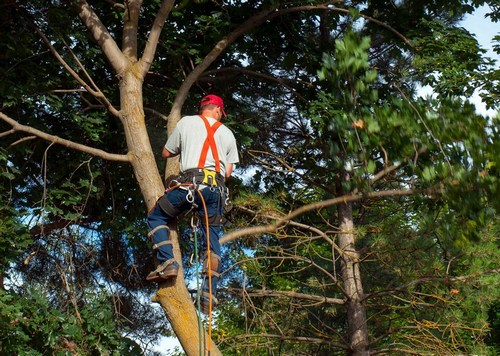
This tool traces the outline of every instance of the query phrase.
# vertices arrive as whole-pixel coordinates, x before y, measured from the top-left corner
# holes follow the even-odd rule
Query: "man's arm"
[[[226,178],[229,178],[231,176],[233,168],[233,164],[232,163],[228,163],[226,169],[226,173],[225,171]]]
[[[169,151],[164,147],[162,151],[162,157],[164,158],[168,158],[173,157],[179,155],[177,154],[179,153],[175,154]]]

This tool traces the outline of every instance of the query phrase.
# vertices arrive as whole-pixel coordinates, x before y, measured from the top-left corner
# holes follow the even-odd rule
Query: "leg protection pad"
[[[167,199],[166,195],[164,195],[158,200],[158,204],[164,213],[165,212],[168,216],[173,217],[174,217],[178,216],[181,212],[179,209],[172,205],[172,203]]]
[[[207,315],[211,313],[212,310],[216,307],[218,303],[218,299],[214,296],[211,296],[210,293],[206,292],[202,292],[201,297],[201,306],[200,310],[202,313]]]
[[[210,263],[211,275],[216,278],[220,277],[219,271],[219,267],[221,258],[217,255],[211,251],[210,256]],[[206,254],[203,263],[203,274],[207,275],[208,273],[208,269],[209,265],[207,256]]]
[[[152,242],[151,248],[157,251],[157,256],[158,260],[167,260],[173,257],[172,240],[170,240],[168,232],[169,229],[167,225],[158,225],[148,232],[148,236]]]
[[[201,312],[205,314],[209,314],[212,310],[218,303],[216,296],[218,280],[220,276],[218,272],[220,264],[220,257],[211,251],[209,260],[206,254],[203,263],[203,279],[201,297]],[[210,261],[210,271],[209,269],[209,265],[208,261]],[[209,284],[210,279],[211,279],[211,283]]]

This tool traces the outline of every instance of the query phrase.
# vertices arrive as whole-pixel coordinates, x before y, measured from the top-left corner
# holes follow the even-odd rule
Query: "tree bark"
[[[359,253],[355,247],[356,237],[354,230],[354,226],[352,208],[352,203],[346,202],[338,205],[338,215],[340,232],[338,238],[338,244],[341,251],[342,249],[341,268],[341,275],[346,295],[346,300],[345,304],[347,309],[348,333],[349,355],[358,356],[367,356],[370,354],[369,349],[369,338],[367,324],[365,307],[363,304],[364,294],[359,267]],[[346,172],[343,180],[349,180],[349,176]]]
[[[142,78],[136,75],[136,69],[132,65],[123,71],[120,80],[120,93],[121,101],[120,118],[123,124],[132,167],[147,206],[148,210],[153,207],[159,197],[163,195],[164,187],[153,153],[145,123],[142,98]],[[178,276],[175,280],[161,284],[156,296],[152,301],[159,302],[164,310],[173,330],[187,355],[201,355],[200,346],[205,354],[220,355],[219,351],[212,341],[207,342],[208,337],[203,327],[200,336],[198,317],[185,283],[181,269]],[[181,255],[176,227],[172,226],[169,237],[173,242],[175,259],[182,265]]]
[[[341,261],[341,275],[343,282],[346,295],[346,302],[348,321],[348,337],[350,349],[350,355],[359,356],[369,355],[368,344],[369,346],[365,307],[363,304],[364,294],[359,267],[359,254],[356,250],[355,245],[355,235],[353,232],[352,203],[347,203],[338,205],[338,212],[340,224],[339,245],[340,249],[344,251]]]

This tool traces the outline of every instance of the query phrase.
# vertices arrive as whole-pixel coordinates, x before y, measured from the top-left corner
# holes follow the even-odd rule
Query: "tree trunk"
[[[120,82],[120,91],[121,103],[120,114],[125,133],[127,145],[129,150],[128,154],[131,158],[131,162],[133,170],[146,204],[148,210],[155,204],[157,199],[163,194],[164,187],[155,159],[146,128],[143,109],[142,86],[142,79],[135,76],[133,66],[128,70],[123,73]]]
[[[152,208],[158,199],[164,192],[164,186],[156,163],[147,132],[144,117],[142,94],[142,80],[134,75],[133,65],[129,70],[123,72],[120,83],[121,108],[120,113],[125,132],[127,144],[131,158],[132,167],[146,204],[148,210]],[[160,303],[178,339],[187,355],[201,355],[200,346],[206,355],[220,355],[220,352],[212,341],[205,345],[208,336],[203,327],[200,340],[198,317],[185,283],[181,269],[179,275],[175,280],[161,284],[159,290],[152,301]],[[172,227],[170,238],[172,239],[175,257],[182,266],[181,254],[176,227]]]
[[[364,293],[359,268],[359,253],[357,252],[355,244],[356,236],[354,232],[354,227],[351,203],[343,203],[338,206],[338,216],[340,224],[339,246],[343,253],[341,260],[341,275],[346,295],[346,300],[348,328],[349,355],[358,356],[369,356],[369,340],[366,317],[365,307],[362,302],[364,297]],[[347,174],[344,179],[349,179]]]
[[[362,302],[364,295],[359,268],[359,254],[356,250],[355,245],[355,235],[353,231],[354,226],[352,215],[352,207],[351,203],[347,203],[339,205],[338,212],[340,224],[339,245],[340,249],[344,252],[341,261],[341,273],[347,300],[346,300],[348,323],[348,337],[350,349],[350,355],[360,356],[365,355],[369,355],[368,346],[368,332],[367,328],[365,308]]]

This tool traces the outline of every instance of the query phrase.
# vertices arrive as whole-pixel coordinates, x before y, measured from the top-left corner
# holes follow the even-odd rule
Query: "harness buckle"
[[[218,186],[217,185],[216,176],[217,172],[206,169],[203,169],[204,179],[203,177],[202,184],[210,185],[214,187]]]

